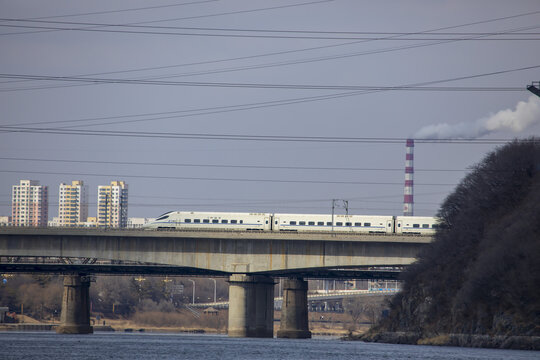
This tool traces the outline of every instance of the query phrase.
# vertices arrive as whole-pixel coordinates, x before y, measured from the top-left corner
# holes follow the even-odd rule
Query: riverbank
[[[496,336],[468,334],[445,334],[429,337],[423,336],[422,334],[410,332],[366,332],[368,333],[357,335],[349,335],[341,339],[355,341],[356,340],[368,342],[416,345],[451,346],[463,347],[484,348],[522,350],[540,350],[540,336]]]
[[[155,326],[127,319],[105,319],[101,318],[98,320],[92,317],[91,324],[95,332],[111,331],[112,332],[137,332],[160,333],[184,333],[207,334],[227,334],[227,330],[225,326],[219,328],[193,325],[179,326]],[[41,321],[25,316],[19,317],[20,323],[0,324],[0,331],[54,331],[59,324],[59,321],[49,321],[45,320]],[[310,330],[313,336],[329,336],[339,338],[345,336],[350,332],[342,322],[329,320],[330,321],[313,320],[310,324]],[[369,325],[362,325],[355,330],[354,335],[364,334],[369,328]],[[279,320],[274,321],[274,335],[279,330],[280,324]]]

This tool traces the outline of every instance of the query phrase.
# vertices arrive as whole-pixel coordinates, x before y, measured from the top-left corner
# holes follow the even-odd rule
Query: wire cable
[[[159,26],[137,25],[102,23],[58,21],[35,20],[6,18],[0,18],[0,21],[22,23],[36,23],[45,25],[26,25],[0,24],[1,27],[27,28],[34,29],[81,31],[132,34],[213,37],[282,39],[325,40],[371,40],[410,41],[433,40],[480,41],[539,41],[540,37],[530,37],[539,35],[539,33],[518,33],[496,32],[462,33],[438,33],[434,32],[421,34],[429,37],[418,37],[420,34],[406,33],[348,32],[326,31],[279,30],[249,29],[204,28],[169,26]],[[87,26],[89,27],[61,27],[52,25]],[[318,35],[295,35],[297,34],[324,34],[326,36]],[[344,34],[348,36],[326,35],[326,34]],[[294,35],[275,35],[276,33],[283,34],[294,34]],[[181,32],[171,30],[185,30]],[[237,35],[231,32],[240,32]],[[257,33],[265,33],[263,36]],[[519,34],[521,37],[514,37]],[[204,30],[209,32],[200,32]],[[187,30],[193,32],[185,32]]]
[[[402,47],[381,49],[377,50],[358,53],[349,54],[292,61],[266,64],[228,69],[214,70],[196,73],[175,75],[166,77],[171,77],[200,75],[252,69],[256,69],[279,66],[299,64],[318,61],[324,61],[328,60],[381,53],[404,50],[411,48],[428,46],[442,44],[453,41],[434,42]],[[242,60],[260,57],[279,55],[298,52],[309,51],[355,44],[367,42],[372,40],[361,40],[357,41],[321,46],[262,54],[249,56],[192,63],[168,66],[137,69],[111,72],[87,74],[79,76],[91,76],[107,74],[114,74],[137,71],[144,71],[175,67],[198,65],[230,61]],[[525,13],[499,18],[491,19],[451,26],[422,31],[408,34],[427,34],[442,30],[446,30],[474,25],[498,21],[525,16],[532,15],[540,12],[540,11]],[[45,86],[17,89],[7,89],[3,91],[14,91],[40,89],[46,89],[62,87],[86,86],[94,84],[76,84],[78,85]],[[404,35],[394,35],[387,38],[398,38]],[[32,80],[17,80],[2,83],[28,81]],[[514,32],[519,30],[514,29],[506,32]],[[505,32],[498,31],[499,34],[504,34]],[[162,76],[157,78],[164,78]]]
[[[338,94],[319,96],[289,99],[254,103],[205,108],[167,112],[115,116],[111,117],[104,117],[90,118],[71,120],[63,120],[4,125],[0,125],[0,127],[7,127],[25,125],[40,125],[56,123],[76,123],[116,119],[123,119],[131,117],[140,117],[162,115],[166,115],[148,118],[116,121],[109,121],[92,125],[102,125],[119,124],[151,121],[175,118],[223,113],[263,108],[267,107],[282,106],[293,104],[316,101],[367,94],[372,92],[363,91],[361,92],[350,92]],[[540,67],[540,65],[531,66],[504,70],[480,74],[471,75],[439,80],[413,84],[409,84],[409,86],[421,86],[471,79],[508,73],[512,72],[532,69]],[[64,128],[73,127],[89,126],[87,124],[78,125],[64,126]],[[6,128],[4,132],[11,132]]]
[[[196,133],[174,133],[152,132],[118,131],[109,131],[87,130],[34,128],[30,128],[11,126],[0,126],[0,129],[7,130],[12,132],[50,134],[71,135],[121,137],[148,138],[175,139],[210,140],[245,141],[286,142],[304,142],[327,143],[359,143],[382,144],[403,144],[407,139],[403,138],[375,138],[343,137],[303,136],[255,135],[218,134]],[[458,139],[448,138],[446,139],[414,139],[418,143],[473,144],[505,144],[513,139]],[[532,139],[524,139],[521,141],[529,141],[535,143],[540,140],[534,138]]]
[[[277,89],[300,90],[343,90],[356,91],[360,90],[367,91],[465,91],[527,91],[525,87],[472,87],[458,86],[454,87],[448,86],[416,86],[412,85],[394,86],[373,86],[351,85],[320,85],[298,84],[280,84],[258,83],[235,83],[213,82],[164,81],[109,78],[96,78],[80,77],[13,74],[0,73],[0,78],[21,79],[47,81],[59,81],[116,84],[141,85],[179,86],[200,87],[211,87],[224,88]]]
[[[51,162],[56,163],[98,164],[117,165],[157,166],[174,167],[191,167],[214,168],[256,169],[266,169],[275,170],[279,169],[286,170],[296,170],[301,171],[310,170],[346,171],[374,171],[397,172],[404,172],[403,168],[368,168],[346,167],[317,167],[295,166],[279,166],[257,165],[208,164],[174,163],[140,162],[103,161],[91,160],[48,159],[29,158],[7,157],[0,157],[0,160],[19,161]],[[415,168],[415,172],[461,172],[468,171],[468,169],[421,169]]]
[[[173,18],[156,20],[127,24],[122,24],[126,26],[140,24],[138,25],[145,24],[156,23],[173,21],[188,20],[204,18],[213,17],[232,15],[243,14],[263,11],[272,10],[276,10],[294,7],[310,5],[318,4],[323,3],[332,2],[335,0],[320,0],[316,1],[292,4],[276,6],[263,8],[243,10],[234,11],[211,14],[204,15],[200,15],[177,18]],[[40,30],[38,31],[0,34],[0,36],[5,35],[12,35],[29,34],[43,32],[56,31],[58,30]],[[68,30],[66,29],[60,29],[63,30]]]
[[[81,176],[96,177],[119,178],[129,178],[150,179],[154,180],[158,179],[163,180],[183,180],[206,181],[231,182],[246,182],[257,183],[261,182],[268,183],[312,184],[322,184],[345,185],[403,185],[403,182],[388,182],[350,181],[340,181],[318,180],[298,180],[276,179],[261,179],[239,178],[221,178],[199,177],[168,176],[158,175],[141,175],[119,174],[102,174],[84,173],[62,172],[36,171],[12,170],[0,169],[1,173],[31,174],[48,175],[61,175],[83,177]],[[452,183],[415,183],[415,186],[455,186],[458,184]]]

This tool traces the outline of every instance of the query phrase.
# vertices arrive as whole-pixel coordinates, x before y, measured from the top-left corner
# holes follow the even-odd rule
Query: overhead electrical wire
[[[162,5],[149,6],[145,7],[133,8],[113,10],[109,10],[92,12],[80,13],[70,14],[56,15],[27,18],[27,20],[37,20],[54,18],[75,17],[80,16],[99,15],[116,13],[136,11],[142,11],[151,10],[184,6],[189,5],[195,5],[213,2],[217,2],[220,0],[202,0],[196,1],[182,3]]]
[[[279,179],[228,178],[194,177],[175,176],[153,175],[141,175],[119,174],[104,174],[64,172],[36,171],[14,170],[0,169],[0,173],[34,174],[45,175],[55,175],[99,177],[118,178],[133,178],[158,180],[184,180],[207,181],[247,182],[257,183],[261,182],[270,183],[314,184],[352,185],[402,185],[402,182],[359,181],[318,180],[301,180]],[[416,186],[455,186],[458,184],[452,183],[415,183]]]
[[[284,61],[275,63],[247,66],[226,69],[222,69],[184,74],[171,75],[155,77],[146,77],[152,79],[199,75],[248,70],[288,65],[293,65],[305,63],[343,58],[354,56],[368,55],[428,46],[442,44],[455,41],[441,41],[418,44],[403,47],[389,48],[350,54],[346,54],[299,60],[291,61]],[[173,67],[189,66],[248,59],[259,57],[279,55],[297,52],[301,52],[368,42],[373,40],[359,40],[350,42],[306,48],[241,57],[227,59],[223,59],[167,66],[119,71],[97,73],[80,75],[78,76],[91,76],[107,74],[115,74],[129,72],[154,70]],[[497,21],[540,13],[540,11],[536,11],[499,18],[491,19],[451,26],[422,31],[408,34],[426,34],[442,30],[446,30]],[[0,91],[15,91],[80,86],[96,85],[94,84],[74,84],[70,85],[42,86],[37,87],[25,88],[5,89]],[[497,32],[500,34],[516,32],[521,29],[511,29]],[[3,83],[33,81],[31,80],[11,80]],[[387,38],[398,38],[404,35],[394,35]]]
[[[238,201],[240,200],[245,203],[256,204],[265,203],[289,203],[293,204],[300,203],[325,203],[332,202],[334,198],[304,199],[293,199],[289,198],[283,199],[252,199],[254,198],[246,199],[239,199],[238,197],[230,198],[208,198],[177,196],[167,195],[169,196],[153,195],[134,195],[130,194],[128,198],[153,199],[186,200],[193,201],[219,201],[228,203],[232,201]],[[393,199],[397,197],[402,197],[404,193],[397,193],[392,195],[382,195],[370,196],[350,197],[346,198],[350,201],[375,202],[393,202],[391,201],[382,201],[379,199]],[[427,193],[423,192],[415,193],[415,196],[422,196],[445,195],[447,192],[431,192]],[[11,198],[13,194],[9,193],[10,194],[0,194],[0,198]]]
[[[276,10],[295,7],[302,6],[331,2],[336,0],[320,0],[314,1],[301,3],[282,5],[270,7],[253,9],[241,10],[233,11],[211,14],[190,16],[178,18],[163,19],[157,20],[147,21],[128,24],[124,24],[122,25],[146,24],[164,22],[196,19],[221,16],[241,14],[257,12],[271,10]],[[0,35],[12,35],[29,34],[50,31],[58,31],[56,30],[41,30],[39,31],[25,32],[0,34]],[[60,30],[66,30],[65,28]]]
[[[369,168],[347,167],[318,167],[296,166],[279,166],[257,165],[208,164],[174,163],[140,162],[100,161],[94,160],[80,160],[58,159],[45,159],[31,158],[9,157],[0,157],[0,160],[25,161],[45,162],[64,163],[93,164],[122,165],[153,166],[182,167],[224,168],[247,169],[268,169],[275,170],[279,169],[288,170],[296,170],[301,171],[310,170],[349,171],[375,171],[398,172],[403,172],[403,168]],[[460,172],[469,171],[466,169],[420,169],[416,168],[415,172]]]
[[[278,39],[328,40],[382,40],[397,41],[444,40],[469,41],[539,41],[540,37],[530,37],[539,35],[539,33],[521,32],[488,32],[466,33],[442,33],[432,32],[419,34],[411,33],[395,33],[322,31],[243,29],[211,28],[182,27],[174,26],[155,26],[103,23],[36,20],[9,18],[0,18],[4,22],[27,23],[35,23],[44,25],[28,25],[0,24],[1,27],[25,28],[37,29],[94,32],[155,35],[191,36],[208,37],[253,38]],[[59,27],[58,25],[83,26],[88,27]],[[172,30],[185,30],[182,32],[172,32]],[[294,34],[292,35],[275,35],[277,34]],[[310,34],[312,35],[296,35],[298,34]],[[312,34],[325,34],[324,36]],[[336,34],[344,34],[337,37]],[[430,37],[418,37],[421,35]],[[193,32],[185,32],[187,30]],[[511,35],[515,37],[507,37]]]
[[[24,74],[12,74],[0,73],[0,78],[21,79],[47,81],[83,82],[94,83],[141,85],[176,86],[230,88],[285,89],[296,90],[334,90],[394,91],[496,91],[528,91],[523,87],[478,87],[457,86],[453,87],[449,86],[417,86],[413,85],[393,86],[373,86],[351,85],[320,85],[298,84],[280,84],[258,83],[195,82],[181,81],[145,80],[110,78],[97,78],[81,77],[59,76],[36,75]]]
[[[146,80],[142,79],[120,79],[128,81],[152,81],[152,79],[158,79],[199,75],[204,75],[237,71],[251,70],[288,65],[295,65],[314,62],[332,60],[352,57],[397,51],[448,43],[453,42],[458,40],[445,40],[441,41],[432,41],[425,43],[366,51],[354,53],[319,57],[315,58],[295,60],[264,64],[244,66],[233,68],[229,68],[194,72],[182,74],[165,75],[146,77]],[[16,88],[0,89],[0,92],[5,92],[31,90],[37,90],[64,87],[69,87],[76,86],[101,84],[105,82],[87,82],[86,84],[68,85],[39,86],[20,88]],[[2,82],[7,83],[33,81],[38,79],[24,78]],[[523,28],[507,30],[507,32],[518,31]],[[86,75],[77,77],[88,78]],[[540,28],[540,26],[535,26],[531,28]]]
[[[326,95],[288,99],[263,102],[232,105],[167,112],[124,115],[105,117],[88,118],[69,120],[60,120],[1,125],[5,127],[14,126],[41,125],[57,123],[56,124],[76,123],[81,125],[72,125],[60,127],[61,128],[69,128],[101,125],[120,124],[161,120],[166,119],[205,115],[215,114],[279,106],[308,102],[318,101],[351,96],[356,96],[374,92],[363,91],[358,92],[349,92],[330,95]],[[540,65],[531,66],[497,71],[445,79],[407,85],[418,86],[429,85],[471,79],[508,73],[512,72],[532,69],[540,67]],[[151,116],[150,118],[136,119],[116,121],[108,121],[96,124],[82,124],[80,123],[117,119],[124,119],[132,117],[146,117]],[[8,130],[3,132],[10,132]]]
[[[130,208],[134,207],[141,208],[163,208],[168,207],[175,210],[184,208],[189,208],[193,210],[193,208],[212,207],[221,207],[226,206],[226,211],[231,211],[231,207],[252,209],[253,205],[242,202],[238,203],[233,202],[228,204],[218,203],[199,204],[195,203],[192,204],[188,203],[170,203],[166,204],[160,203],[130,203]],[[265,206],[273,206],[271,211],[261,211],[264,212],[277,212],[276,209],[317,209],[318,213],[327,213],[324,206],[306,206],[284,205],[272,205],[261,204],[263,205],[256,205],[260,207]],[[400,205],[395,201],[395,208],[383,207],[385,208],[377,207],[378,208],[370,207],[349,207],[349,211],[397,211]],[[415,207],[415,211],[433,211],[433,209]],[[0,206],[8,206],[12,205],[11,202],[0,202]],[[97,203],[89,203],[89,206],[96,207]],[[49,203],[50,206],[58,206],[58,203]],[[437,205],[439,204],[419,203],[423,205]]]
[[[6,126],[0,125],[0,129],[13,132],[68,135],[120,137],[146,138],[208,140],[247,141],[282,142],[304,142],[327,143],[343,143],[398,144],[404,143],[407,139],[403,138],[345,137],[304,136],[258,135],[215,134],[201,133],[139,132],[134,131],[90,130],[31,128],[12,126]],[[418,143],[435,143],[458,144],[505,144],[513,139],[457,139],[447,138],[445,139],[414,139]],[[535,142],[538,140],[531,140],[530,141]]]

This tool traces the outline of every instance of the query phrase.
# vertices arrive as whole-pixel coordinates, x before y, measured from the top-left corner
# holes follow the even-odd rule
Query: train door
[[[264,223],[263,230],[266,231],[271,230],[272,226],[272,218],[270,217],[265,217],[264,219]]]
[[[396,234],[400,234],[403,233],[402,226],[403,228],[403,221],[399,219],[396,219],[395,224],[395,232]]]
[[[272,225],[270,230],[273,231],[279,231],[280,227],[279,226],[279,218],[274,216],[271,217],[272,221],[271,223]]]
[[[393,219],[391,220],[387,220],[386,225],[386,233],[394,233],[394,221]]]

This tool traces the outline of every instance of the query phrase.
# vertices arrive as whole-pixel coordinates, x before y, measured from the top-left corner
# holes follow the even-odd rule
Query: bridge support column
[[[307,298],[308,282],[300,278],[295,278],[293,279],[288,279],[283,282],[283,301],[281,313],[280,328],[277,333],[277,338],[294,338],[298,339],[305,338],[311,338],[311,332],[309,331]]]
[[[263,276],[251,276],[240,274],[232,274],[229,280],[229,307],[228,336],[233,337],[273,337],[274,285],[275,283],[271,277]]]
[[[75,275],[64,275],[64,287],[61,314],[61,323],[55,332],[62,334],[84,334],[93,333],[93,328],[90,324],[90,311],[89,290],[90,282],[85,276]]]

